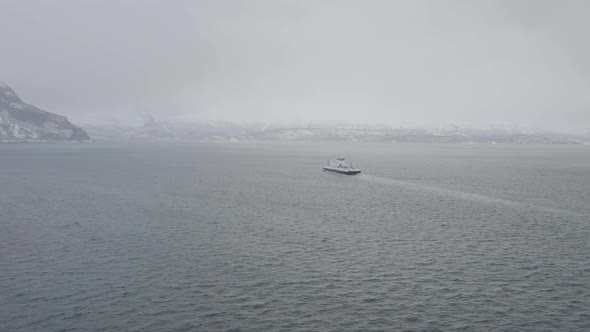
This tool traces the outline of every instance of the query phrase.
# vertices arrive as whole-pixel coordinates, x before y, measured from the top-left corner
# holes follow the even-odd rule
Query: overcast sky
[[[281,1],[81,0],[36,1],[32,0],[0,0],[0,80],[10,84],[24,100],[40,108],[68,116],[74,122],[96,117],[115,118],[128,114],[151,113],[160,118],[222,119],[239,121],[328,122],[341,121],[397,125],[448,124],[510,124],[548,129],[590,131],[590,1],[498,0]]]

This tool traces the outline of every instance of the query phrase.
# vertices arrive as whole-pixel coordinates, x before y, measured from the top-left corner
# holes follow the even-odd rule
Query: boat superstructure
[[[353,175],[361,173],[361,170],[357,168],[352,164],[348,162],[343,158],[338,158],[333,160],[329,160],[323,168],[324,171],[328,171],[333,172],[349,175]]]

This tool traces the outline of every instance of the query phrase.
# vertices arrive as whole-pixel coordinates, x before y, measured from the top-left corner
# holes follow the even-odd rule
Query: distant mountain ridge
[[[321,141],[344,142],[402,142],[425,143],[490,143],[543,144],[590,144],[590,135],[584,135],[580,136],[558,133],[531,132],[505,127],[492,127],[484,129],[463,128],[455,126],[443,129],[399,128],[377,125],[332,124],[294,126],[249,124],[242,124],[224,121],[200,122],[158,121],[153,119],[141,126],[129,127],[108,125],[102,131],[100,126],[90,124],[87,128],[95,135],[104,138],[128,139],[137,140],[184,140],[207,141]]]
[[[246,137],[255,131],[253,129],[235,123],[218,121],[216,122],[195,122],[191,123],[166,121],[156,121],[155,120],[147,123],[142,126],[130,129],[122,134],[122,138],[133,139],[177,139],[200,140],[227,140],[239,137]]]
[[[41,110],[31,105],[24,103],[7,84],[0,82],[0,142],[33,142],[56,141],[86,141],[90,139],[85,131],[69,122],[67,118],[59,115]]]

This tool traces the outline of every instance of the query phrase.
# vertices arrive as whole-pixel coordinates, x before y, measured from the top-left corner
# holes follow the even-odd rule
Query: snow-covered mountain
[[[230,122],[223,121],[203,122],[158,121],[152,120],[142,126],[128,130],[122,134],[122,138],[133,139],[171,139],[194,140],[235,140],[239,137],[246,137],[255,132],[256,130],[250,127]]]
[[[23,102],[9,86],[0,81],[0,142],[29,142],[52,141],[84,141],[89,140],[89,136],[81,129],[70,123],[67,118],[59,115],[44,111]]]
[[[175,140],[256,141],[320,141],[379,142],[449,143],[512,143],[525,144],[529,143],[546,144],[582,144],[590,142],[590,137],[555,133],[549,133],[520,130],[516,128],[491,126],[483,129],[476,129],[453,126],[442,128],[403,128],[374,125],[336,124],[283,125],[241,124],[221,121],[213,122],[202,122],[160,121],[152,119],[142,126],[130,128],[119,127],[119,132],[113,133],[112,126],[105,128],[101,133],[100,127],[93,127],[92,132],[101,137],[118,138],[140,140]]]

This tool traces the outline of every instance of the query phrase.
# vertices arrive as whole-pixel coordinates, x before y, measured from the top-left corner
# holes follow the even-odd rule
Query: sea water
[[[536,145],[318,143],[99,143],[87,144],[0,144],[0,331],[371,331],[386,330],[573,331],[590,329],[590,146]],[[321,171],[326,160],[345,156],[364,172],[358,176],[348,176]]]

